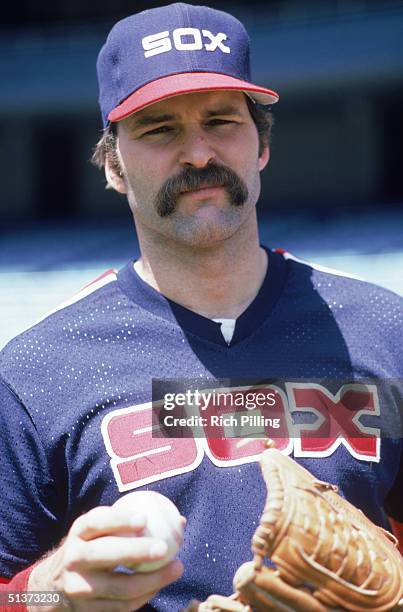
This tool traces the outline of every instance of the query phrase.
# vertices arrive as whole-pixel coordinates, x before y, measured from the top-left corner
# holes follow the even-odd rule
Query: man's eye
[[[207,125],[212,127],[219,126],[230,125],[234,123],[234,121],[227,119],[220,119],[216,118],[218,119],[211,119],[208,123]]]
[[[160,127],[150,130],[144,133],[143,136],[150,136],[164,134],[169,134],[173,132],[174,128],[170,126],[160,126]]]

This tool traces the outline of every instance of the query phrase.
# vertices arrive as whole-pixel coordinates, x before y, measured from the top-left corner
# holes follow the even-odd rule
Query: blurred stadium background
[[[205,2],[234,14],[246,24],[252,39],[252,72],[254,80],[279,91],[281,100],[275,109],[276,122],[270,167],[263,177],[263,191],[259,209],[263,241],[273,247],[281,246],[301,257],[351,272],[403,294],[403,1],[383,0],[269,0],[241,2]],[[97,105],[95,62],[99,48],[114,21],[133,12],[165,4],[158,2],[60,0],[56,2],[23,0],[3,6],[0,28],[0,168],[0,346],[108,267],[118,267],[139,251],[126,201],[104,188],[104,179],[87,161],[102,129]]]

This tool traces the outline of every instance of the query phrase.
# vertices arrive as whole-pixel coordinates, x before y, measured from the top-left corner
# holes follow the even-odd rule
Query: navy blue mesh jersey
[[[232,438],[159,438],[151,436],[151,380],[180,378],[279,381],[279,394],[285,411],[302,419],[297,435],[284,429],[278,445],[321,479],[338,485],[342,494],[379,524],[386,525],[386,514],[403,522],[401,467],[402,445],[400,424],[403,332],[403,299],[381,287],[303,262],[282,251],[269,251],[268,272],[257,297],[236,322],[234,335],[229,346],[221,334],[220,324],[192,312],[162,296],[138,277],[131,262],[119,272],[108,272],[71,300],[10,342],[0,354],[0,373],[2,492],[0,499],[0,576],[11,577],[59,543],[77,516],[98,505],[111,504],[123,493],[141,487],[167,495],[188,520],[181,557],[186,568],[182,579],[165,589],[151,602],[155,610],[167,612],[180,609],[193,597],[203,599],[212,592],[231,593],[231,577],[240,563],[251,559],[250,541],[264,504],[265,492],[257,460],[264,444],[259,440],[238,448]]]

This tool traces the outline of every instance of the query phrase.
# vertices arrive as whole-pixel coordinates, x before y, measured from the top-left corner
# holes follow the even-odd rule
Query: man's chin
[[[216,202],[206,201],[194,211],[192,215],[193,219],[197,222],[218,225],[222,224],[223,217],[228,209],[228,204],[222,207],[218,207]]]
[[[198,209],[193,215],[187,215],[175,214],[175,220],[171,217],[173,223],[170,231],[172,238],[177,241],[195,247],[205,247],[212,246],[230,238],[236,233],[242,224],[243,219],[242,208],[233,208],[224,211],[211,204],[207,204]]]

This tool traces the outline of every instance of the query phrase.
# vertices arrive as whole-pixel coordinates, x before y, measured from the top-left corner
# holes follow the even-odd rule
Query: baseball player
[[[67,608],[78,612],[150,610],[173,612],[185,607],[191,598],[204,599],[211,593],[232,593],[232,577],[238,566],[250,557],[250,542],[267,494],[261,483],[258,462],[262,440],[239,447],[223,427],[213,436],[156,437],[152,435],[152,380],[195,379],[206,387],[212,381],[229,380],[229,390],[245,395],[244,381],[256,381],[267,399],[272,392],[281,425],[277,446],[321,479],[335,483],[344,496],[378,525],[398,531],[403,521],[400,417],[403,329],[402,299],[385,289],[300,261],[287,252],[259,245],[256,209],[260,191],[260,173],[269,162],[271,117],[267,108],[279,100],[275,92],[252,82],[249,73],[249,40],[243,25],[229,14],[209,8],[178,3],[135,14],[115,24],[98,56],[99,101],[105,130],[93,158],[104,169],[108,186],[127,197],[135,223],[142,256],[119,271],[108,271],[69,302],[9,343],[0,355],[2,493],[0,497],[0,571],[3,595],[17,591],[64,593]],[[165,542],[144,536],[147,507],[116,511],[110,507],[123,493],[145,489],[158,491],[174,502],[188,522],[179,558],[148,574],[115,572],[116,566],[159,560],[166,554]],[[55,603],[28,608],[50,612]],[[2,598],[5,611],[16,609]]]

